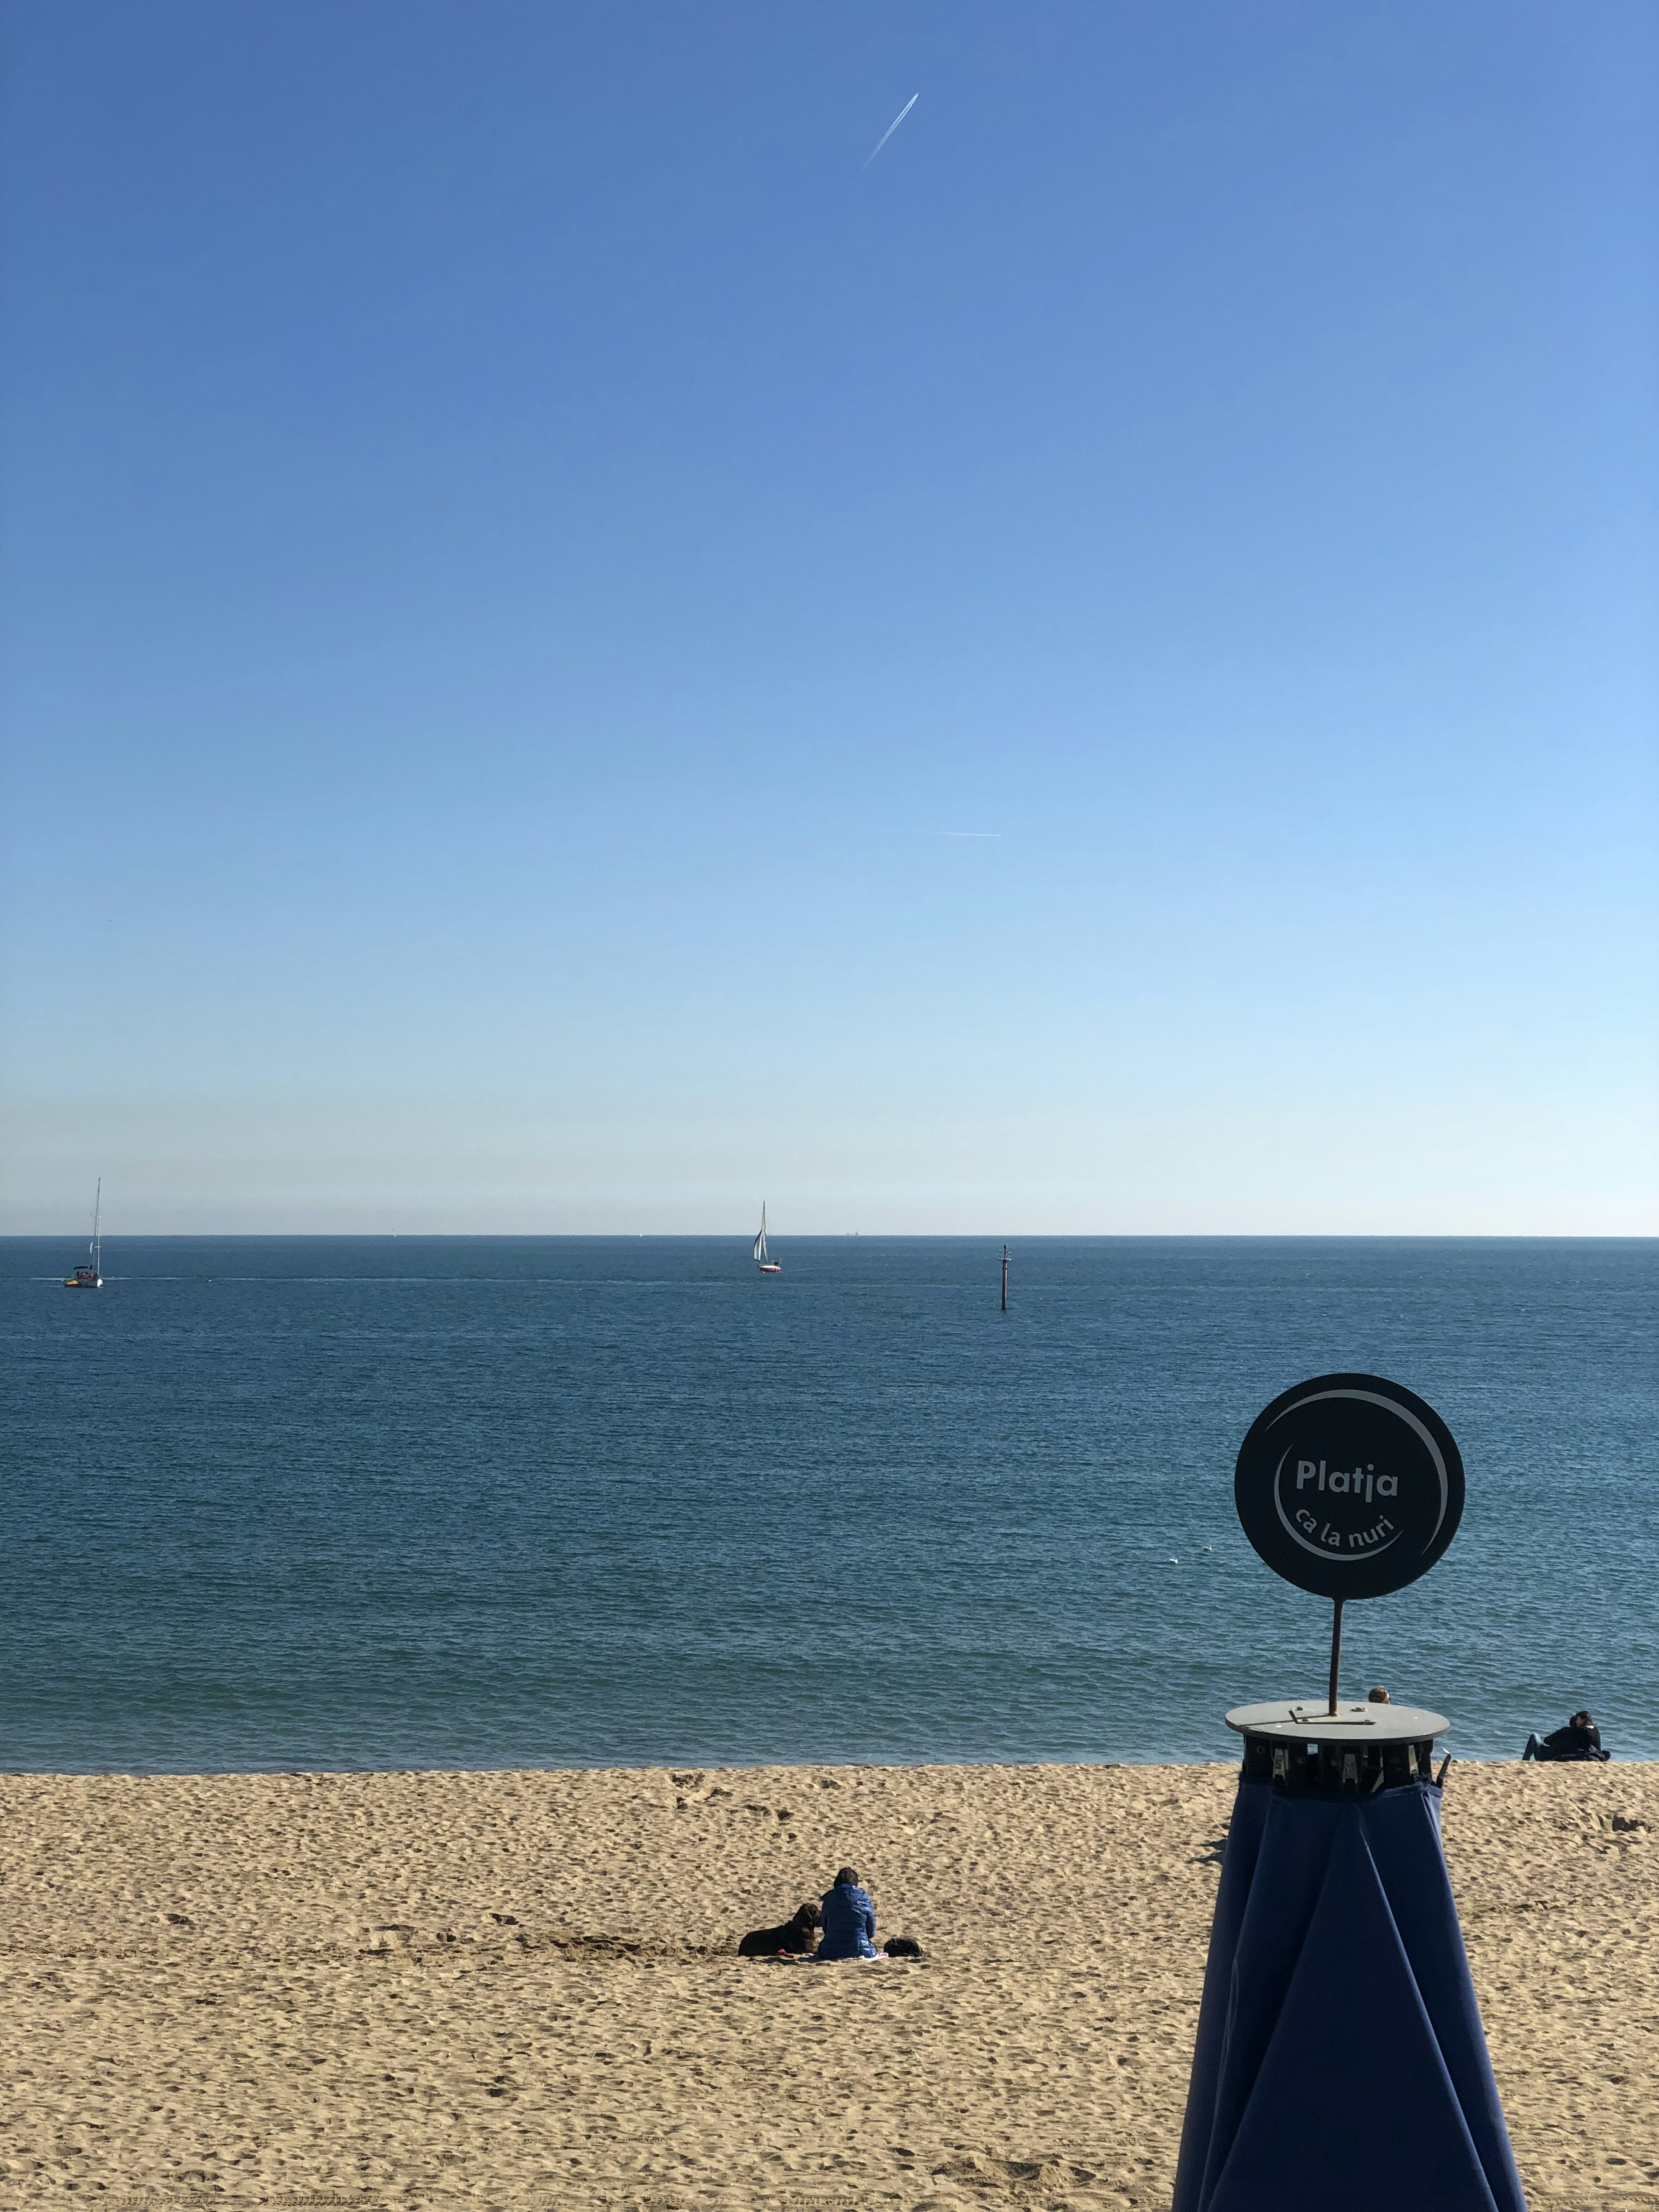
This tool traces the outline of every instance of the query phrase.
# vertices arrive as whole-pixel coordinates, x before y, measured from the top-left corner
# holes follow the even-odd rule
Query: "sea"
[[[70,1296],[60,1283],[83,1249],[49,1238],[0,1242],[5,1503],[0,1553],[0,1765],[11,1771],[131,1772],[832,1763],[1194,1761],[1231,1757],[1228,1707],[1323,1689],[1330,1608],[1277,1580],[1246,1544],[1233,1512],[1232,1468],[1244,1431],[1268,1400],[1310,1375],[1357,1369],[1407,1383],[1450,1425],[1468,1473],[1462,1527],[1441,1564],[1406,1591],[1346,1608],[1343,1684],[1448,1714],[1455,1756],[1501,1759],[1588,1705],[1615,1757],[1658,1758],[1659,1243],[1634,1240],[1030,1238],[1013,1241],[1005,1314],[998,1242],[980,1238],[777,1237],[781,1274],[758,1276],[744,1238],[106,1237],[102,1291]]]

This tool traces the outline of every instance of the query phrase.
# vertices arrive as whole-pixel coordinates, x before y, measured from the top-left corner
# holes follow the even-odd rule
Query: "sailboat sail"
[[[766,1273],[781,1273],[780,1263],[772,1261],[769,1256],[767,1237],[766,1209],[763,1202],[761,1226],[752,1245],[752,1259],[760,1271]]]

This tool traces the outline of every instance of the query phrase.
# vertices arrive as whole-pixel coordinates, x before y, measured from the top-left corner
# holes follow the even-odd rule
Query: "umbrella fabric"
[[[1356,1801],[1287,1796],[1266,1781],[1242,1780],[1223,1863],[1174,2201],[1174,2212],[1524,2212],[1524,2202],[1498,2096],[1441,1848],[1438,1790],[1423,1783]]]

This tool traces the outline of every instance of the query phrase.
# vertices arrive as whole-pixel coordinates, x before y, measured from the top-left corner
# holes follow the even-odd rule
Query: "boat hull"
[[[781,1273],[781,1263],[771,1262],[757,1263],[758,1272],[763,1274]]]

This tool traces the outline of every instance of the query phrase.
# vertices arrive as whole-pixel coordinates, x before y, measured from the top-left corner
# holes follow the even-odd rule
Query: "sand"
[[[0,2132],[0,2185],[9,2203],[465,2206],[864,2212],[864,2208],[1168,2205],[1233,1769],[1222,1765],[562,1772],[129,1778],[0,1778],[9,2092]],[[1659,2205],[1659,1766],[1541,1767],[1454,1765],[1444,1805],[1448,1853],[1514,2144],[1534,2208]],[[848,1860],[876,1893],[883,1933],[915,1935],[930,1953],[922,1965],[809,1968],[738,1960],[731,1948],[742,1929],[781,1920]]]

